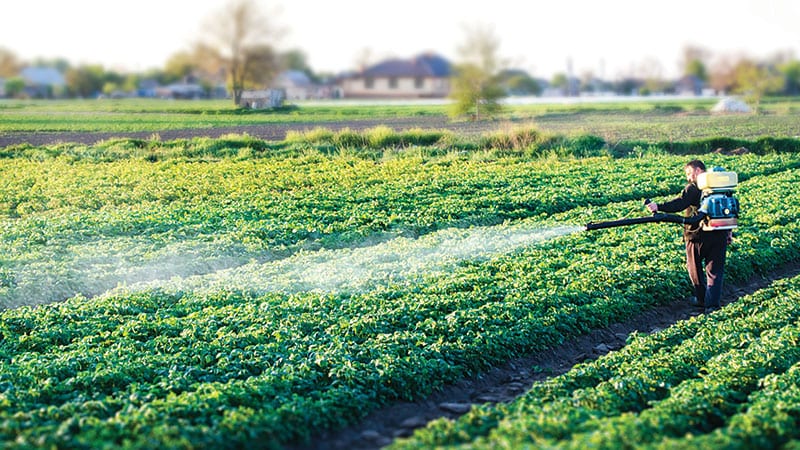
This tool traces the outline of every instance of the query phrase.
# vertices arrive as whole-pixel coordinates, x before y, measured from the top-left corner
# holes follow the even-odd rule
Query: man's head
[[[701,173],[705,172],[706,168],[703,162],[699,160],[695,159],[696,160],[689,161],[684,167],[686,178],[689,183],[696,183],[697,177]]]

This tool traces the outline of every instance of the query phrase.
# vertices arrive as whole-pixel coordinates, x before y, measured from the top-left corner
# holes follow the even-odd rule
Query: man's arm
[[[699,198],[699,189],[693,184],[689,184],[684,189],[679,196],[674,199],[664,203],[657,204],[657,211],[672,213],[680,212],[688,208],[692,205],[693,201]]]

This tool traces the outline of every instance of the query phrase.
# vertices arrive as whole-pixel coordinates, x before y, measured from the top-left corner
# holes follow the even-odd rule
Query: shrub
[[[521,127],[489,133],[483,135],[479,143],[480,148],[488,149],[490,148],[502,150],[524,150],[536,146],[540,141],[541,135],[538,130],[528,127]]]
[[[333,142],[335,146],[339,148],[360,147],[366,146],[366,141],[362,135],[357,132],[352,130],[349,128],[344,128],[337,132],[333,137]]]
[[[380,148],[399,145],[402,141],[401,137],[397,134],[396,134],[392,128],[382,125],[369,129],[364,132],[364,137],[367,143],[370,148]]]
[[[310,130],[300,131],[288,130],[286,134],[285,142],[290,143],[307,143],[314,144],[329,143],[333,141],[334,135],[332,130],[322,127],[317,127]]]

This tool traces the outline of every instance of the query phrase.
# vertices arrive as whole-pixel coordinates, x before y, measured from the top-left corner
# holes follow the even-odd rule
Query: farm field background
[[[99,100],[78,100],[45,102],[0,100],[0,147],[18,143],[50,144],[58,141],[92,143],[112,137],[158,138],[168,140],[198,136],[214,137],[234,133],[272,140],[284,140],[287,130],[303,131],[317,127],[360,130],[382,125],[398,130],[416,128],[452,130],[465,140],[478,137],[483,133],[512,128],[519,125],[532,126],[542,132],[566,135],[589,134],[601,137],[612,146],[625,141],[676,142],[719,137],[753,139],[765,136],[782,137],[798,137],[796,118],[800,111],[800,101],[789,99],[767,99],[762,104],[763,115],[713,115],[708,112],[717,99],[655,99],[645,102],[612,102],[509,105],[503,115],[492,121],[448,120],[446,105],[412,104],[346,106],[319,104],[292,106],[277,112],[234,109],[227,101]]]
[[[694,155],[739,174],[743,216],[730,252],[725,282],[742,282],[799,259],[798,198],[795,187],[800,180],[800,129],[795,103],[776,100],[763,116],[710,116],[701,103],[529,107],[466,131],[425,126],[442,112],[360,107],[337,111],[351,120],[409,120],[399,131],[386,126],[351,128],[312,108],[268,114],[209,109],[210,122],[183,117],[202,114],[172,110],[197,106],[120,104],[118,130],[109,111],[58,104],[1,104],[3,137],[45,132],[144,132],[151,136],[109,138],[96,143],[10,144],[0,148],[0,437],[5,447],[312,448],[319,433],[358,423],[367,413],[398,400],[417,399],[518,356],[545,351],[588,332],[683,298],[688,290],[678,226],[666,224],[584,232],[585,222],[643,214],[642,199],[671,197],[682,189],[682,165]],[[460,420],[435,422],[393,445],[399,448],[445,446],[610,446],[797,445],[800,415],[797,411],[797,280],[790,278],[727,306],[717,313],[693,318],[653,335],[630,335],[626,347],[538,384],[512,404],[477,406]],[[279,140],[263,140],[253,133],[165,140],[153,135],[171,126],[199,130],[251,121],[254,128],[267,121],[302,123]]]

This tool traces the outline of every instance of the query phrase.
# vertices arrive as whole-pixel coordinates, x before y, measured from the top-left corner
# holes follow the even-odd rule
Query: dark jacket
[[[697,214],[699,208],[702,195],[702,191],[693,183],[688,183],[679,196],[672,200],[664,203],[657,204],[659,211],[669,213],[676,213],[685,210],[685,217],[692,217]],[[684,225],[684,241],[699,241],[702,236],[702,221],[695,224],[691,224]]]

